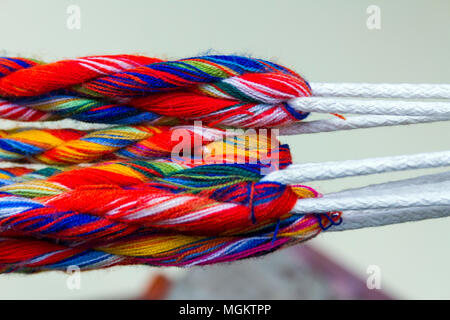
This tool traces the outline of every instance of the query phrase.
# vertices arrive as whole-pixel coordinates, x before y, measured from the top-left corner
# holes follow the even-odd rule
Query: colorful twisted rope
[[[0,159],[7,160],[30,159],[49,164],[63,165],[95,161],[107,159],[125,158],[132,159],[169,158],[179,157],[181,161],[185,162],[189,159],[197,157],[196,161],[207,163],[215,162],[216,158],[225,162],[233,161],[238,163],[264,161],[269,158],[276,165],[279,159],[285,158],[285,154],[288,150],[287,146],[280,146],[276,137],[272,136],[259,135],[255,132],[234,136],[227,136],[225,130],[201,128],[190,126],[173,127],[141,125],[135,126],[114,127],[95,131],[83,131],[72,129],[28,129],[5,131],[0,131]],[[173,153],[180,148],[180,155]],[[223,155],[229,153],[228,157]]]
[[[47,167],[16,178],[9,183],[3,184],[0,188],[0,192],[32,198],[39,197],[51,196],[80,188],[84,186],[101,185],[110,185],[124,187],[130,186],[173,175],[179,179],[183,178],[184,170],[196,166],[194,163],[177,163],[170,160],[163,160],[159,159],[150,161],[138,160],[110,161],[110,162],[98,163],[88,167],[75,167],[70,170],[62,171],[53,167]],[[250,177],[260,177],[260,173],[255,169],[268,168],[267,173],[279,169],[270,165],[259,164],[255,166],[247,164],[247,168],[254,168],[248,171]],[[214,167],[211,165],[206,167],[211,171],[216,170],[214,179],[219,182],[220,169],[225,173],[233,173],[234,167],[224,167],[220,166]],[[239,178],[232,175],[228,176],[222,175],[220,183],[226,185],[237,182],[247,181],[246,178]],[[280,170],[292,163],[290,154],[286,153],[284,158],[279,160]],[[201,167],[187,171],[190,175],[185,180],[189,178],[194,178],[194,175],[201,175]],[[241,175],[247,171],[240,171]],[[196,183],[201,182],[197,178]],[[242,164],[237,167],[242,168]]]
[[[68,118],[89,122],[119,125],[100,130],[56,129],[20,129],[0,131],[0,161],[39,162],[63,167],[47,167],[37,170],[14,167],[0,170],[0,272],[34,272],[46,270],[64,270],[74,264],[83,270],[122,265],[143,264],[155,266],[187,266],[212,264],[259,256],[310,239],[341,220],[339,211],[321,214],[292,214],[291,210],[300,199],[321,196],[308,186],[293,186],[261,180],[266,173],[285,168],[292,163],[289,146],[280,144],[275,135],[266,135],[267,129],[256,130],[246,134],[236,133],[213,127],[238,127],[259,128],[280,126],[301,120],[308,115],[289,106],[289,99],[311,96],[311,89],[303,78],[289,69],[264,60],[235,56],[205,56],[169,61],[134,55],[89,56],[46,64],[35,60],[20,58],[0,58],[0,117],[4,119],[34,121]],[[210,126],[200,128],[191,124],[195,120],[200,120]]]
[[[34,170],[22,167],[14,167],[8,168],[0,169],[0,187],[12,184],[33,180],[44,179],[58,173],[62,172],[62,170],[58,168],[54,167],[48,167],[38,170]]]
[[[62,172],[45,179],[3,186],[0,201],[0,270],[4,272],[64,269],[71,265],[76,265],[83,269],[89,269],[128,264],[146,264],[156,266],[184,266],[201,265],[236,260],[265,254],[277,249],[310,239],[322,230],[340,221],[340,213],[293,215],[290,211],[298,199],[318,196],[317,192],[306,186],[287,186],[273,182],[260,182],[261,165],[231,164],[189,166],[163,161],[127,161],[99,164],[92,167]]]
[[[301,120],[308,114],[299,112],[290,107],[287,101],[292,98],[311,96],[310,86],[301,76],[282,66],[263,60],[237,56],[222,56],[216,55],[196,57],[172,61],[162,61],[158,59],[129,55],[114,55],[112,56],[94,56],[62,61],[46,64],[24,58],[0,58],[0,109],[0,116],[6,119],[27,121],[46,120],[68,117],[82,121],[115,124],[135,124],[145,122],[171,121],[173,117],[183,121],[201,120],[211,126],[257,127],[270,127],[283,125]]]
[[[14,179],[23,175],[29,174],[30,173],[34,171],[31,169],[20,167],[11,167],[13,168],[8,168],[0,169],[0,181],[5,181],[6,184],[8,182],[4,180],[9,180]]]

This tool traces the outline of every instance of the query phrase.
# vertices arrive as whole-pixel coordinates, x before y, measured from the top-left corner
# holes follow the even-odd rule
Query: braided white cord
[[[358,97],[381,98],[400,98],[417,99],[421,98],[446,99],[450,99],[450,84],[408,84],[404,83],[394,84],[388,84],[384,83],[380,84],[364,83],[310,83],[312,90],[314,96],[343,97]]]
[[[301,214],[315,212],[343,211],[343,224],[329,229],[338,231],[343,230],[377,226],[413,221],[450,216],[450,171],[446,172],[397,181],[379,184],[327,194],[321,198],[299,199],[291,212]],[[432,153],[359,160],[307,164],[303,165],[291,165],[287,169],[271,173],[262,180],[293,184],[306,181],[330,179],[356,175],[378,173],[392,171],[450,165],[450,151]]]
[[[19,121],[13,120],[1,119],[0,124],[0,130],[9,130],[26,128],[47,129],[66,129],[89,130],[93,130],[104,129],[112,126],[111,125],[105,124],[92,123],[88,123],[76,120],[70,119],[66,119],[51,121],[37,121],[29,122]]]
[[[387,192],[371,193],[355,196],[351,194],[343,195],[335,193],[333,197],[324,196],[320,198],[299,199],[291,212],[296,213],[327,212],[334,211],[357,210],[391,208],[418,207],[437,206],[435,205],[445,206],[450,206],[450,182],[446,181],[434,184],[421,186],[420,188],[414,187],[415,188],[408,187],[396,188],[395,191],[391,190]]]
[[[280,135],[290,135],[326,132],[367,128],[413,124],[446,121],[450,120],[450,116],[446,117],[430,116],[400,116],[368,115],[366,116],[357,116],[349,117],[345,120],[337,117],[323,120],[306,121],[298,122],[288,126],[277,128]],[[0,122],[0,130],[8,130],[28,128],[59,129],[73,129],[89,131],[105,129],[112,126],[107,124],[89,123],[71,119],[58,120],[52,121],[42,121],[26,122],[2,119]]]
[[[449,181],[450,181],[450,171],[442,172],[441,173],[424,175],[418,177],[393,181],[361,187],[348,189],[341,191],[337,193],[333,193],[327,194],[327,197],[344,196],[350,195],[355,196],[364,195],[368,193],[377,194],[385,193],[390,192],[395,192],[396,190],[400,190],[400,188],[413,188],[411,187],[420,188],[421,186]]]
[[[395,171],[450,166],[450,151],[442,151],[444,152],[424,153],[419,154],[356,160],[349,160],[337,162],[311,163],[290,165],[286,169],[273,172],[265,176],[262,181],[276,181],[285,184],[296,184],[308,181],[333,179],[352,176],[374,174]]]
[[[390,209],[382,209],[356,210],[348,210],[343,213],[343,219],[341,224],[328,229],[326,230],[331,232],[336,231],[342,231],[370,227],[374,227],[394,224],[415,221],[425,220],[446,217],[450,216],[450,206],[430,206],[426,207],[413,207]]]
[[[293,213],[324,212],[329,211],[343,211],[342,216],[343,220],[342,224],[329,229],[329,231],[340,231],[360,228],[380,226],[413,221],[446,217],[450,216],[450,181],[428,185],[417,190],[417,187],[389,188],[391,190],[379,193],[368,192],[368,190],[355,194],[351,194],[338,193],[327,195],[322,198],[304,199],[299,200],[293,210]]]
[[[428,206],[426,207],[417,207],[397,208],[377,209],[355,210],[346,210],[343,214],[343,222],[339,225],[329,229],[329,231],[338,231],[368,227],[379,226],[403,222],[445,217],[450,215],[450,206]],[[378,184],[360,188],[350,189],[337,193],[327,194],[328,198],[344,196],[349,196],[358,197],[369,193],[376,194],[390,192],[395,193],[398,189],[407,187],[412,188],[420,188],[424,185],[438,183],[445,181],[450,181],[450,171],[447,172],[427,175],[409,179]]]
[[[450,120],[450,117],[422,116],[423,117],[415,116],[395,116],[373,115],[369,115],[365,116],[355,116],[344,119],[346,120],[336,117],[329,119],[295,123],[291,125],[279,128],[279,135],[288,135],[305,134],[346,130],[387,126],[403,125],[444,121]]]
[[[288,104],[296,110],[307,112],[334,113],[361,114],[389,115],[406,116],[425,116],[450,117],[450,102],[442,102],[438,101],[434,102],[389,100],[371,100],[347,98],[340,99],[323,97],[303,97],[289,100]]]

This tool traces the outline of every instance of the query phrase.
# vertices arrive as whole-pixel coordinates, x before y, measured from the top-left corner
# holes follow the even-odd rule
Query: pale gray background
[[[166,1],[35,1],[1,0],[0,5],[0,50],[51,61],[58,59],[93,54],[136,53],[165,58],[179,58],[212,52],[250,55],[279,62],[299,72],[311,81],[326,81],[440,83],[450,83],[450,1],[419,1],[346,1],[320,0],[310,1],[288,0]],[[382,270],[382,286],[402,298],[450,298],[450,254],[448,250],[450,239],[450,219],[438,220],[356,231],[323,234],[311,243],[327,252],[361,276],[365,278],[368,265],[378,265]],[[368,157],[406,154],[450,149],[449,135],[450,123],[437,123],[405,127],[370,129],[347,132],[308,135],[283,139],[291,145],[296,162],[354,159]],[[47,273],[29,276],[21,275],[0,275],[0,298],[90,298],[139,294],[149,278],[149,267],[126,267],[84,273],[81,290],[71,291],[66,288],[66,275],[62,273]],[[407,172],[373,177],[356,178],[312,184],[322,192],[326,192],[413,175]],[[373,3],[381,7],[382,30],[371,31],[366,28],[366,8]],[[72,3],[81,7],[81,30],[68,30],[66,26],[66,9]],[[172,275],[179,276],[183,271],[171,270]]]

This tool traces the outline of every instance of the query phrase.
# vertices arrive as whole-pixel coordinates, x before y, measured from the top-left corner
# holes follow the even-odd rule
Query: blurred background
[[[235,0],[220,1],[206,0],[177,1],[51,0],[1,0],[0,5],[0,55],[12,55],[37,58],[48,61],[94,54],[138,53],[162,58],[175,59],[209,53],[240,54],[271,60],[294,69],[311,82],[375,82],[450,83],[450,1],[402,0],[391,1],[371,0],[336,1],[332,0],[301,1]],[[32,275],[0,274],[0,298],[5,299],[97,299],[112,298],[173,299],[222,298],[343,299],[352,298],[367,299],[390,298],[425,299],[450,299],[450,231],[450,218],[345,232],[325,232],[304,246],[297,246],[265,257],[227,265],[188,269],[157,269],[143,266],[114,268],[81,273],[80,288],[68,286],[69,275],[61,272],[49,272]],[[315,162],[417,153],[450,149],[450,123],[433,123],[390,128],[382,128],[286,137],[281,140],[290,144],[296,162]],[[429,173],[437,170],[423,170],[419,172],[405,172],[319,182],[310,184],[323,193]],[[366,282],[374,270],[379,270],[381,289],[368,289]],[[373,12],[379,9],[379,28],[371,29],[367,22]],[[73,13],[79,10],[79,24],[73,24]]]

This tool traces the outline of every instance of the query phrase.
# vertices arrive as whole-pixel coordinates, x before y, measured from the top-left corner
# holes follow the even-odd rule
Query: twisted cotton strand
[[[318,234],[321,230],[339,222],[339,214],[310,214],[297,216],[288,214],[298,199],[318,196],[317,192],[305,186],[291,187],[272,182],[260,182],[260,165],[206,165],[190,167],[163,161],[149,162],[138,161],[100,164],[90,168],[81,168],[76,172],[66,171],[36,182],[51,182],[61,188],[54,195],[42,197],[40,193],[25,193],[30,199],[12,195],[20,190],[12,185],[3,187],[3,195],[0,199],[0,270],[6,272],[63,269],[74,263],[83,269],[97,268],[123,264],[146,264],[160,266],[180,266],[201,265],[235,260],[268,253],[278,248],[304,241]],[[34,182],[24,182],[29,188]],[[127,181],[120,175],[129,177]],[[88,201],[95,198],[95,203]]]
[[[183,59],[175,61],[162,61],[158,59],[127,55],[94,56],[43,64],[23,58],[0,58],[0,98],[0,116],[7,119],[26,121],[48,120],[64,117],[69,117],[82,121],[117,124],[133,124],[145,122],[157,122],[164,118],[177,118],[193,120],[201,120],[211,125],[220,125],[242,127],[276,126],[300,120],[306,117],[308,113],[298,112],[285,103],[289,99],[311,95],[311,91],[306,81],[296,73],[284,67],[264,60],[235,56],[206,56]]]
[[[207,163],[222,160],[222,162],[237,162],[268,161],[273,159],[274,165],[277,165],[277,158],[284,158],[277,153],[286,153],[286,146],[278,146],[278,141],[275,136],[260,135],[252,131],[247,134],[228,136],[226,130],[214,129],[191,126],[183,126],[175,127],[142,125],[140,126],[132,126],[112,127],[100,130],[86,131],[71,129],[38,129],[0,130],[0,159],[7,160],[23,160],[30,159],[48,164],[63,165],[91,162],[108,159],[126,158],[131,159],[166,158],[178,157],[180,161],[196,157],[196,161]],[[176,150],[180,151],[181,155],[176,154]]]

